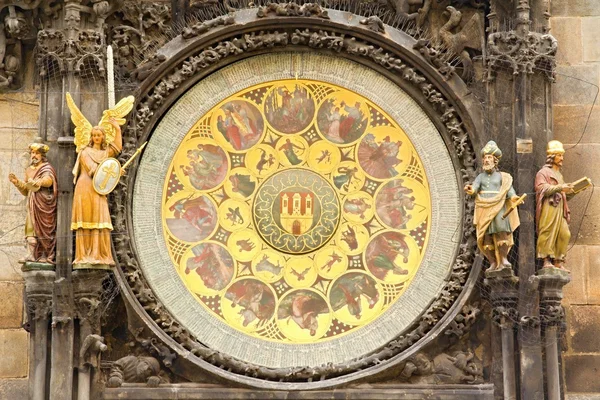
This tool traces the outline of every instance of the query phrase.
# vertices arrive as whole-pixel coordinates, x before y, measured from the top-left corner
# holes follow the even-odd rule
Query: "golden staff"
[[[125,163],[122,167],[123,170],[127,168],[130,163],[139,155],[147,144],[147,141],[143,143],[135,152]]]
[[[511,207],[503,214],[502,219],[504,219],[515,209],[520,205],[523,204],[527,196],[527,194],[525,193],[511,205]]]

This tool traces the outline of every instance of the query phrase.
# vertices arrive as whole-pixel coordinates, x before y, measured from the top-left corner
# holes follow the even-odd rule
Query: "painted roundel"
[[[296,344],[324,342],[356,331],[378,319],[403,296],[421,266],[430,233],[432,209],[428,180],[420,156],[402,128],[381,108],[365,97],[335,84],[306,79],[264,82],[233,94],[215,106],[197,121],[174,152],[162,193],[162,231],[175,270],[186,288],[211,316],[242,334],[273,342]]]

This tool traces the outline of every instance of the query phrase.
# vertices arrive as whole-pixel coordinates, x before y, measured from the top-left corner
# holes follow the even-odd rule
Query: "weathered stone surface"
[[[571,282],[565,286],[563,290],[564,296],[564,304],[587,304],[587,296],[588,280],[587,276],[588,264],[588,259],[587,246],[579,245],[575,245],[568,254],[567,263],[567,267],[571,272]]]
[[[557,53],[557,62],[560,64],[580,64],[582,61],[582,23],[581,18],[572,18],[553,18],[551,21],[551,28],[553,36],[558,40],[559,45]]]
[[[570,228],[572,236],[571,241],[571,245],[575,244],[584,245],[596,245],[600,244],[600,194],[597,189],[592,195],[591,190],[586,190],[578,195],[573,199],[569,203],[571,210],[571,221]]]
[[[15,100],[4,98],[0,100],[0,113],[3,117],[2,123],[0,123],[0,127],[4,128],[19,129],[38,129],[39,107],[37,103],[33,103],[28,99],[15,99]],[[3,143],[5,146],[7,143]]]
[[[592,107],[588,105],[577,105],[573,106],[565,105],[557,105],[553,107],[554,127],[554,138],[566,144],[585,143],[598,143],[599,138],[597,134],[600,130],[600,106]]]
[[[22,325],[23,313],[22,314],[23,306],[23,292],[24,284],[17,282],[0,282],[0,293],[2,293],[2,307],[0,307],[0,329],[5,328],[18,328]]]
[[[566,388],[566,392],[600,392],[600,379],[598,379],[600,372],[600,355],[570,355],[564,357]]]
[[[0,332],[0,360],[3,360],[0,364],[0,378],[17,378],[26,377],[28,372],[28,344],[29,342],[28,333],[22,329],[2,329]]]
[[[596,16],[600,15],[600,9],[597,0],[552,0],[551,5],[551,14],[556,17],[559,16]]]
[[[16,247],[14,246],[0,246],[0,281],[22,281],[22,277],[20,269],[20,265],[16,261],[25,254],[25,250],[23,246]]]
[[[567,66],[561,65],[557,67],[557,76],[556,83],[554,87],[553,98],[554,104],[592,104],[594,100],[599,82],[600,65],[579,65]]]
[[[600,61],[600,47],[598,41],[600,34],[600,17],[581,18],[581,37],[583,44],[583,60],[586,62]],[[599,4],[595,8],[600,9]]]
[[[572,393],[568,393],[570,394],[566,394],[565,399],[568,400],[600,400],[600,394],[590,394]]]
[[[573,353],[594,353],[600,351],[600,335],[598,335],[598,326],[600,326],[600,306],[581,305],[583,306],[571,306],[571,317],[569,323],[569,331],[572,336],[571,344]]]
[[[600,246],[587,246],[587,253],[588,257],[587,268],[587,300],[588,304],[600,305]],[[596,350],[600,352],[600,349]]]
[[[28,379],[0,379],[0,398],[4,399],[17,400],[27,400],[28,396]]]

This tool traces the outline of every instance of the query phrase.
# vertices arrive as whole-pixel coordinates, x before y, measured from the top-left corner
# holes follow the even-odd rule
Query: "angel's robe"
[[[73,201],[71,230],[76,230],[76,249],[73,269],[110,269],[110,266],[115,265],[111,250],[111,242],[110,235],[113,228],[111,221],[107,197],[96,192],[93,187],[93,177],[99,163],[109,157],[113,157],[121,151],[121,140],[117,140],[105,149],[96,149],[89,146],[83,149],[79,155],[74,171],[76,182]]]

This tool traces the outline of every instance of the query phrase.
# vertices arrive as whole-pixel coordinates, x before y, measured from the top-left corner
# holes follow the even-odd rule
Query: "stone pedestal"
[[[484,282],[490,289],[490,298],[493,306],[492,317],[494,324],[501,329],[501,351],[502,365],[503,387],[504,399],[509,400],[517,400],[517,394],[516,376],[515,359],[515,329],[518,318],[517,305],[519,295],[518,292],[518,284],[519,280],[513,273],[511,268],[504,268],[499,270],[487,271],[485,274],[486,278]]]
[[[559,350],[560,332],[563,328],[564,320],[564,310],[561,304],[563,296],[562,288],[571,281],[570,273],[565,270],[556,268],[542,268],[537,275],[539,280],[540,290],[540,315],[544,336],[544,344],[546,355],[545,371],[546,377],[546,398],[549,400],[557,400],[561,399],[560,368],[560,352]]]

